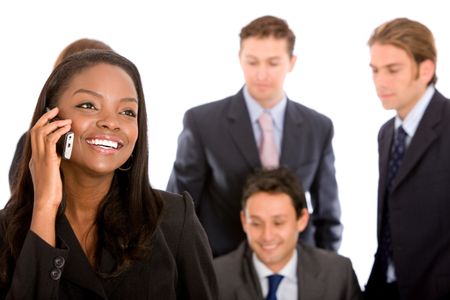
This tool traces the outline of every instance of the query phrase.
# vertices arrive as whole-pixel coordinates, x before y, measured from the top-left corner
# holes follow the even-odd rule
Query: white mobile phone
[[[64,159],[68,160],[71,158],[73,146],[74,134],[72,131],[68,131],[63,137],[61,137],[57,144],[57,150],[62,157]]]
[[[58,140],[56,147],[57,153],[64,159],[68,160],[71,158],[73,146],[74,136],[74,132],[70,131],[66,133]],[[50,122],[61,119],[59,116],[54,117]],[[46,111],[47,111],[51,110],[47,106]]]

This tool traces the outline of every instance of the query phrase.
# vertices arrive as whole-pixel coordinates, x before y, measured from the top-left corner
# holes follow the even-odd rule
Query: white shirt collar
[[[288,280],[292,281],[296,283],[297,281],[297,274],[298,256],[297,249],[294,249],[293,255],[289,261],[277,274],[281,275],[285,278],[282,280]],[[260,281],[264,280],[271,275],[275,273],[267,267],[262,261],[260,261],[256,254],[253,251],[252,258],[255,269]]]

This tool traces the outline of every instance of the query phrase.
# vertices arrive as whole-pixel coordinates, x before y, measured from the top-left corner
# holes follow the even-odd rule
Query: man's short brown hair
[[[240,35],[240,39],[241,47],[243,41],[248,38],[253,37],[260,38],[264,38],[273,37],[277,39],[286,39],[288,45],[287,49],[290,56],[292,57],[295,43],[295,35],[288,25],[286,21],[277,17],[268,15],[256,19],[251,22],[247,25],[241,29]]]

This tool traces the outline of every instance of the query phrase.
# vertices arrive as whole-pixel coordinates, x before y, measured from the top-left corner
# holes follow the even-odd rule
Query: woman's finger
[[[31,134],[31,141],[33,153],[41,157],[45,156],[48,150],[51,150],[62,135],[69,131],[72,122],[70,119],[62,120],[56,120],[49,123],[48,121],[54,119],[59,109],[56,108],[44,114],[33,127],[30,132]],[[55,153],[57,151],[52,151]]]

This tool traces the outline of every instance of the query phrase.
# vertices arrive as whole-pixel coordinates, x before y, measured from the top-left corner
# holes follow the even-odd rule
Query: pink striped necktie
[[[261,115],[258,120],[261,127],[261,140],[259,149],[261,162],[263,167],[267,169],[273,168],[277,168],[279,164],[279,159],[278,154],[277,147],[275,143],[275,139],[272,118],[269,112],[264,111]]]

